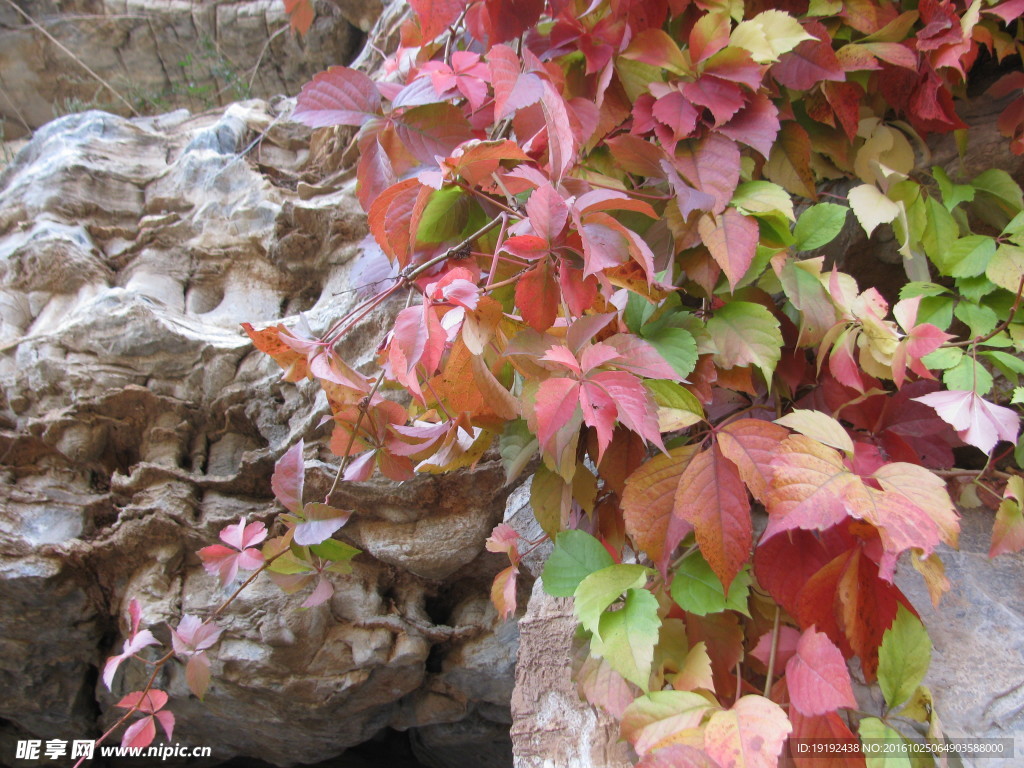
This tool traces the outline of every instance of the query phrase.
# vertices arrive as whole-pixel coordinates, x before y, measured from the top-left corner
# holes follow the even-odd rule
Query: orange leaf
[[[667,454],[658,454],[641,466],[626,479],[622,500],[622,506],[626,529],[635,546],[646,553],[657,563],[668,557],[690,528],[673,515],[676,491],[681,476],[697,450],[697,446],[688,445],[673,449]],[[674,528],[673,535],[669,532]]]
[[[676,492],[674,514],[693,525],[701,552],[727,591],[733,579],[750,556],[752,532],[749,498],[736,465],[725,458],[717,444],[694,456],[680,478]]]
[[[717,712],[712,716],[705,729],[705,750],[723,768],[776,768],[782,747],[792,727],[784,711],[775,703],[761,696],[748,695],[741,698],[730,710]]]
[[[773,474],[771,462],[777,451],[780,443],[789,436],[789,432],[781,426],[768,421],[753,419],[741,419],[727,424],[718,432],[718,445],[723,455],[737,465],[741,477],[756,500],[763,503],[766,499],[769,484]]]

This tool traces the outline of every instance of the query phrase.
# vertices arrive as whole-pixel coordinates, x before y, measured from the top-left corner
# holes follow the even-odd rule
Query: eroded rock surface
[[[277,511],[268,484],[274,461],[301,436],[307,440],[307,496],[323,496],[333,479],[335,462],[323,445],[330,429],[318,425],[328,410],[317,385],[281,383],[278,366],[253,348],[238,323],[263,327],[300,313],[320,332],[357,302],[355,273],[366,221],[349,191],[304,187],[297,172],[308,157],[309,134],[286,120],[292,102],[249,101],[193,118],[183,111],[138,121],[90,111],[47,124],[0,174],[0,465],[0,690],[0,749],[6,756],[18,737],[78,739],[96,735],[116,718],[115,701],[145,683],[141,666],[126,665],[109,694],[96,677],[104,659],[122,647],[128,600],[139,598],[147,626],[209,611],[226,596],[194,554],[240,517],[269,522]],[[518,634],[515,623],[500,623],[486,596],[501,559],[484,552],[483,542],[504,510],[504,474],[497,462],[484,460],[474,469],[397,485],[379,479],[345,489],[334,501],[356,512],[340,535],[365,550],[327,604],[311,609],[260,580],[224,612],[225,637],[213,655],[213,683],[204,703],[188,696],[181,667],[171,664],[159,683],[171,693],[179,741],[214,746],[217,761],[245,755],[282,766],[321,761],[390,728],[414,733],[410,740],[426,765],[448,766],[473,753],[475,766],[510,765],[509,702]],[[387,304],[359,324],[345,342],[347,359],[368,370],[393,306]]]

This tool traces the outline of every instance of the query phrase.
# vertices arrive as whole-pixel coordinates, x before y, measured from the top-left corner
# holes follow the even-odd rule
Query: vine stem
[[[499,216],[489,221],[475,232],[456,245],[451,247],[441,254],[410,270],[403,270],[401,277],[404,283],[409,284],[426,271],[436,265],[450,258],[469,246],[475,240],[499,226],[504,219]]]
[[[781,611],[780,607],[776,605],[773,623],[772,636],[768,666],[767,676],[764,691],[764,697],[768,698],[771,690],[772,680],[777,654],[780,629],[780,623]]]

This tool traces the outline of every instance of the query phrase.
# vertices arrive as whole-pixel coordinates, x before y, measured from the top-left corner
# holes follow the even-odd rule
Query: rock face
[[[92,106],[127,114],[128,106],[81,65],[87,66],[141,113],[161,112],[178,105],[198,111],[244,98],[296,92],[312,75],[330,65],[350,62],[381,12],[381,0],[321,0],[315,3],[317,18],[307,36],[300,39],[290,32],[282,0],[220,0],[198,3],[179,0],[18,0],[18,7],[80,61],[77,62],[6,2],[0,5],[0,125],[8,140],[30,132],[58,116]]]
[[[313,383],[283,384],[277,365],[253,349],[239,322],[264,327],[302,311],[313,328],[321,331],[353,305],[364,218],[349,190],[316,190],[302,184],[296,172],[308,155],[309,135],[286,121],[292,103],[249,101],[193,118],[183,111],[133,121],[97,111],[71,115],[45,126],[0,176],[0,465],[0,691],[0,755],[13,754],[13,738],[78,739],[97,735],[117,717],[114,702],[145,683],[142,665],[126,665],[110,694],[97,679],[102,660],[122,648],[128,600],[138,597],[146,624],[166,643],[165,621],[208,612],[227,596],[194,555],[239,517],[269,522],[277,511],[268,484],[274,461],[301,436],[307,440],[307,496],[323,496],[333,479],[334,461],[324,447],[326,402]],[[397,485],[377,480],[348,489],[334,500],[356,512],[340,535],[365,550],[328,603],[306,611],[269,582],[258,581],[224,612],[225,636],[214,654],[212,686],[204,703],[188,696],[181,666],[171,665],[158,683],[171,693],[178,741],[214,746],[214,762],[244,755],[281,766],[321,761],[390,729],[405,731],[424,764],[456,767],[470,753],[481,767],[510,765],[509,708],[518,635],[515,623],[500,623],[487,600],[491,577],[503,566],[482,544],[504,510],[504,475],[497,461],[483,460],[474,470]],[[360,323],[346,340],[346,358],[367,367],[394,306],[386,305]]]

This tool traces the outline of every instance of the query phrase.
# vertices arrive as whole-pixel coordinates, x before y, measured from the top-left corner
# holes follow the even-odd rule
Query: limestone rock
[[[202,568],[195,552],[240,518],[269,522],[278,510],[268,487],[274,461],[300,437],[307,440],[308,497],[326,494],[336,466],[319,423],[329,409],[317,385],[281,383],[278,366],[255,350],[238,325],[305,321],[321,331],[354,305],[365,219],[349,191],[298,191],[300,169],[308,157],[309,132],[287,121],[292,101],[247,101],[193,118],[183,111],[135,121],[96,111],[71,115],[43,127],[0,175],[0,462],[4,474],[0,510],[0,719],[0,745],[17,736],[76,739],[96,735],[116,719],[119,697],[145,684],[143,667],[126,663],[110,693],[96,678],[104,659],[122,648],[129,599],[139,598],[146,622],[166,644],[166,626],[186,613],[207,614],[228,594]],[[502,564],[482,546],[505,506],[504,474],[496,461],[484,460],[475,469],[398,484],[378,479],[344,488],[333,501],[356,511],[341,536],[363,549],[350,576],[334,577],[335,597],[310,611],[268,582],[258,581],[223,613],[224,638],[213,654],[213,683],[203,703],[188,695],[182,666],[171,663],[158,681],[171,695],[178,740],[216,747],[216,760],[248,755],[280,766],[320,761],[384,733],[403,730],[428,765],[455,765],[468,750],[482,767],[510,765],[509,707],[518,634],[513,623],[501,623],[487,603],[490,581]],[[346,358],[370,372],[376,344],[403,297],[366,318],[344,341]]]

